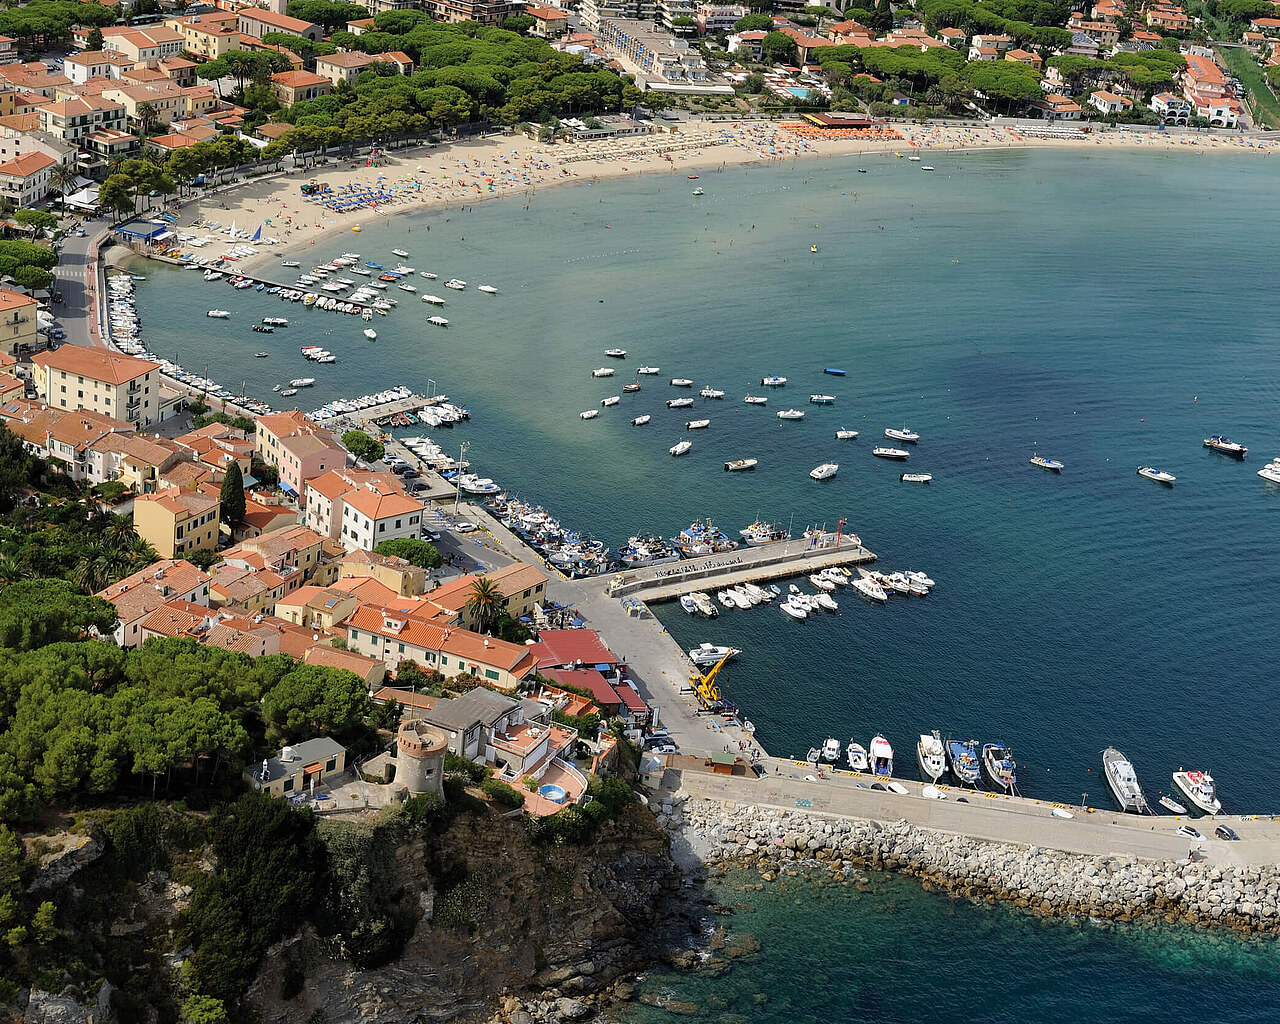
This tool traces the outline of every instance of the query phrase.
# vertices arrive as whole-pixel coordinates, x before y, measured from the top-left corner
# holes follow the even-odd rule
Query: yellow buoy
[[[357,225],[352,227],[352,231],[358,234],[361,230],[360,226]]]

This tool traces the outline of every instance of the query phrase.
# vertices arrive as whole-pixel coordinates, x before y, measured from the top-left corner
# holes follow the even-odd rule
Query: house
[[[237,24],[237,16],[233,13],[229,14],[230,21],[214,21],[214,14],[207,13],[183,18],[168,19],[164,25],[173,29],[183,38],[182,51],[206,61],[214,60],[239,47],[240,33]]]
[[[118,645],[125,648],[137,647],[141,642],[139,627],[141,622],[159,607],[172,601],[190,602],[199,605],[208,605],[210,575],[183,559],[166,559],[155,563],[99,592],[96,596],[107,600],[115,607],[119,622],[112,637]]]
[[[1150,104],[1150,109],[1157,114],[1161,115],[1165,124],[1180,126],[1185,126],[1189,124],[1189,120],[1194,114],[1194,109],[1188,101],[1170,92],[1164,92],[1153,95]]]
[[[261,40],[265,34],[280,33],[316,42],[321,40],[323,33],[320,26],[282,14],[254,7],[245,7],[238,12],[238,32]]]
[[[267,495],[259,493],[246,493],[246,507],[244,520],[233,534],[233,539],[238,541],[256,538],[297,524],[297,513],[292,507],[279,504],[271,500]]]
[[[1128,98],[1115,93],[1104,90],[1095,90],[1090,94],[1089,104],[1103,114],[1121,114],[1133,109],[1133,102]]]
[[[163,25],[150,25],[136,28],[119,26],[111,33],[103,32],[103,50],[113,50],[138,63],[152,64],[166,58],[175,58],[181,53],[185,40],[182,34]]]
[[[1169,6],[1154,6],[1147,9],[1146,21],[1147,27],[1179,32],[1190,32],[1196,24],[1181,8]]]
[[[321,587],[308,585],[299,587],[290,594],[276,601],[273,614],[288,622],[328,634],[338,630],[348,617],[360,607],[361,602],[354,594],[339,587]]]
[[[220,501],[202,494],[166,489],[156,493],[136,496],[134,503],[134,527],[139,536],[150,544],[162,558],[173,558],[196,551],[216,549],[219,533]]]
[[[377,61],[391,64],[401,76],[409,76],[415,73],[416,65],[413,59],[402,51],[388,51],[384,53],[371,55]]]
[[[82,85],[93,78],[104,78],[119,79],[124,72],[133,70],[136,65],[135,61],[119,51],[102,49],[94,51],[86,51],[66,57],[64,63],[64,73],[74,85]]]
[[[535,604],[542,604],[546,597],[546,587],[549,578],[537,567],[529,563],[513,562],[503,567],[486,572],[484,578],[494,585],[502,596],[501,607],[510,617],[517,620],[532,615]]]
[[[278,601],[285,596],[285,579],[278,573],[268,568],[248,568],[224,563],[213,567],[210,585],[210,602],[213,607],[231,609],[249,614],[260,613],[272,614]]]
[[[245,540],[223,552],[223,565],[252,572],[269,572],[279,576],[283,589],[280,596],[292,593],[320,568],[324,538],[303,526],[297,525]]]
[[[420,536],[423,511],[422,503],[404,493],[401,486],[393,490],[374,483],[366,484],[341,496],[342,509],[340,543],[348,550],[360,549],[371,550],[384,541],[399,539],[416,539]]]
[[[529,650],[536,655],[539,671],[548,667],[565,668],[589,666],[605,673],[612,673],[622,664],[621,660],[609,650],[595,631],[586,629],[569,629],[565,630],[540,630],[539,641],[529,646]]]
[[[319,737],[282,748],[275,756],[266,758],[259,764],[252,764],[244,769],[243,776],[255,790],[264,791],[277,796],[314,792],[315,786],[344,773],[346,769],[346,750],[342,745],[328,737]]]
[[[1120,30],[1116,25],[1106,21],[1082,21],[1073,27],[1074,31],[1084,33],[1097,42],[1101,50],[1109,50],[1119,42],[1120,36]]]
[[[623,702],[616,689],[598,670],[585,668],[563,669],[548,668],[541,670],[539,674],[558,685],[591,692],[591,700],[599,709],[601,716],[607,720],[618,716],[623,708]]]
[[[967,37],[963,31],[958,28],[945,28],[939,29],[936,34],[941,40],[950,46],[957,49],[965,49]]]
[[[106,350],[67,345],[55,351],[38,353],[33,359],[33,379],[40,397],[52,407],[67,409],[86,409],[142,426],[150,425],[157,417],[160,365],[151,361]]]
[[[386,675],[386,668],[382,661],[345,651],[326,645],[317,645],[307,650],[303,657],[303,663],[353,672],[363,680],[372,693],[381,688]]]
[[[1036,53],[1016,48],[1005,51],[1004,60],[1013,62],[1017,62],[1025,64],[1038,72],[1042,70],[1043,66],[1043,59]]]
[[[9,356],[16,356],[21,352],[27,352],[35,347],[38,339],[36,314],[38,303],[34,298],[12,289],[0,287],[0,353]]]
[[[278,103],[287,108],[299,102],[310,100],[329,94],[332,90],[332,83],[326,78],[304,70],[278,73],[271,76],[271,90]]]
[[[1250,23],[1250,27],[1254,32],[1273,37],[1280,34],[1280,17],[1254,17]]]
[[[375,57],[356,51],[345,51],[326,56],[318,56],[315,60],[316,73],[336,86],[342,83],[351,84],[360,73],[375,63]]]
[[[717,35],[730,32],[737,21],[750,12],[745,5],[704,3],[697,6],[694,17],[699,35]]]
[[[761,30],[751,30],[729,35],[727,42],[727,52],[737,54],[744,54],[748,60],[759,62],[762,58],[762,42],[768,33]]]
[[[1071,43],[1065,52],[1070,55],[1081,56],[1096,59],[1100,51],[1099,45],[1092,37],[1085,33],[1077,31],[1072,35]]]
[[[345,466],[347,453],[337,442],[330,431],[315,424],[298,410],[259,416],[255,436],[255,452],[262,461],[277,468],[281,487],[288,493],[301,499],[305,494],[304,482],[331,470]]]
[[[116,480],[124,484],[136,494],[157,492],[164,484],[165,474],[190,458],[190,454],[169,440],[158,436],[138,435],[130,426],[128,433],[117,429],[89,445],[89,453],[91,472],[90,479],[95,483]]]
[[[994,62],[1000,60],[1000,51],[993,47],[981,47],[974,45],[969,46],[968,59],[975,62]]]
[[[16,48],[17,40],[6,35],[0,35],[0,65],[5,65],[17,62],[20,58],[20,53]]]
[[[85,137],[99,131],[123,131],[128,127],[126,105],[103,90],[101,95],[82,95],[43,105],[37,110],[41,130],[65,142],[76,144]]]
[[[1046,120],[1079,120],[1082,113],[1082,108],[1068,97],[1059,94],[1049,93],[1043,99],[1031,102],[1030,108]]]
[[[534,25],[530,31],[531,36],[544,39],[555,39],[564,36],[568,30],[568,13],[557,8],[538,5],[526,4],[524,14],[534,18]]]
[[[33,207],[45,198],[50,191],[51,169],[59,163],[45,153],[35,152],[0,163],[0,197],[18,208]]]
[[[983,48],[992,48],[1002,53],[1012,47],[1013,40],[1009,35],[984,33],[974,35],[970,42],[972,47]]]
[[[357,549],[344,555],[338,565],[339,585],[345,585],[345,581],[371,579],[383,586],[393,595],[401,597],[414,597],[422,594],[426,585],[426,570],[409,562],[405,559]]]

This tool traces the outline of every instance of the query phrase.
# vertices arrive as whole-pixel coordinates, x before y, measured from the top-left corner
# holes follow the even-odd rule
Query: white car
[[[466,534],[479,530],[479,526],[472,522],[462,521],[451,526],[454,532]]]

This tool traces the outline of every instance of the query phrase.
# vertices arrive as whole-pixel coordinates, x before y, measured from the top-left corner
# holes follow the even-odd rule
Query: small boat
[[[923,774],[932,782],[936,783],[946,770],[945,751],[938,731],[934,730],[929,734],[920,734],[917,746],[917,756],[919,765]]]
[[[680,456],[686,454],[692,447],[692,443],[686,440],[679,442],[670,448],[669,453],[673,456]]]
[[[466,282],[458,279],[451,279],[445,283],[445,287],[455,290],[465,290]]]
[[[871,741],[868,749],[871,772],[877,776],[886,778],[892,776],[893,768],[893,749],[886,739],[881,735],[876,735]]]
[[[627,354],[626,349],[616,348],[611,348],[606,350],[604,354],[608,357],[620,359],[625,359]]]
[[[657,375],[660,371],[660,367],[643,366],[638,368],[636,372],[641,375]]]
[[[637,426],[644,425],[650,422],[651,416],[647,414],[637,417],[632,420],[632,425]]]
[[[614,375],[615,371],[613,368],[605,367],[592,370],[592,376],[595,378],[599,378],[608,377]]]
[[[922,159],[916,155],[911,155],[906,158],[912,162],[918,162]]]
[[[371,328],[367,328],[362,332],[365,337],[369,340],[376,340],[377,336],[376,331]]]
[[[802,410],[789,409],[777,412],[777,418],[781,420],[800,420],[804,418],[805,414]]]
[[[904,482],[923,483],[929,483],[932,479],[931,474],[925,473],[904,473],[900,475],[900,481]]]
[[[769,387],[778,387],[785,386],[788,378],[780,376],[774,375],[761,378],[761,385]]]
[[[1175,814],[1182,815],[1189,814],[1188,810],[1185,806],[1169,796],[1162,796],[1158,801],[1161,806]]]
[[[206,315],[210,318],[223,319],[227,319],[231,315],[229,311],[218,309],[208,310]]]
[[[434,280],[438,279],[438,275],[434,273],[426,271],[422,271],[418,273],[422,278],[430,280]]]
[[[1221,811],[1221,804],[1216,795],[1214,779],[1207,771],[1179,771],[1172,774],[1173,783],[1188,799],[1194,807],[1209,815],[1215,815]]]
[[[260,351],[254,353],[255,358],[267,358],[269,355],[269,353]]]
[[[445,305],[446,301],[444,298],[431,294],[421,296],[421,302],[441,306]]]
[[[370,261],[366,261],[365,266],[373,269],[380,270],[384,269],[382,264]]]
[[[1204,439],[1203,445],[1221,453],[1237,458],[1243,459],[1248,451],[1247,447],[1234,442],[1222,435],[1215,435]]]
[[[865,174],[868,173],[867,169],[865,168],[857,168],[857,173]]]
[[[435,326],[448,327],[450,321],[440,316],[432,316],[427,318],[426,322]]]
[[[1075,814],[1063,808],[1055,807],[1051,809],[1051,815],[1057,818],[1064,819],[1073,819]]]
[[[699,395],[705,399],[723,399],[726,393],[722,390],[715,389],[708,386],[700,390]]]
[[[877,581],[866,577],[859,577],[851,581],[852,586],[865,597],[880,602],[886,602],[888,598],[887,593]]]
[[[307,377],[290,380],[289,384],[293,388],[304,388],[314,385],[316,379]]]
[[[835,435],[836,439],[844,440],[857,438],[859,435],[859,431],[846,428],[841,428],[836,431]]]
[[[584,420],[595,419],[599,414],[599,410],[589,410],[580,413],[580,418]]]
[[[280,327],[286,327],[290,324],[287,318],[279,317],[265,317],[261,319],[264,325]]]
[[[933,171],[936,169],[931,165],[923,165],[921,168],[922,171]]]
[[[634,393],[641,390],[641,386],[637,381],[624,385],[623,389],[624,393]]]
[[[709,595],[704,592],[695,592],[688,596],[691,596],[699,613],[707,617],[712,618],[718,617],[718,611],[712,603]]]
[[[822,746],[821,759],[833,764],[839,758],[841,751],[839,742],[833,737],[828,737]]]
[[[1107,781],[1118,803],[1123,811],[1133,813],[1150,813],[1150,809],[1143,794],[1132,764],[1119,750],[1113,747],[1107,747],[1102,754],[1102,763]]]
[[[1257,472],[1258,476],[1269,482],[1276,483],[1280,483],[1280,458],[1277,458]]]
[[[768,398],[763,396],[753,396],[749,394],[744,397],[744,402],[748,404],[759,405],[764,405],[768,403]]]
[[[694,600],[691,595],[682,595],[679,599],[680,605],[688,614],[693,615],[698,612],[697,604]]]
[[[811,404],[828,405],[834,404],[836,400],[835,396],[823,394],[811,394],[809,399]]]
[[[846,748],[846,760],[850,769],[857,772],[865,772],[868,767],[867,753],[864,747],[851,738]]]
[[[819,250],[817,245],[813,244],[809,252],[817,254]]]
[[[398,257],[403,258],[409,258],[410,254],[406,251],[402,249],[391,249],[392,254]]]
[[[493,295],[498,293],[498,289],[496,287],[488,285],[481,285],[477,287],[480,292]]]
[[[295,395],[299,392],[297,388],[288,388],[281,391],[280,393],[282,397],[287,397]]]
[[[829,368],[824,368],[823,373],[829,375],[842,377],[847,375],[847,371],[837,368],[827,367]]]
[[[948,739],[945,744],[950,771],[957,782],[963,785],[976,785],[980,779],[980,767],[978,757],[976,740],[963,741]]]
[[[1168,485],[1172,485],[1176,481],[1176,477],[1172,474],[1158,470],[1152,467],[1139,467],[1136,474],[1153,481]]]
[[[790,617],[797,620],[802,620],[806,619],[808,615],[808,611],[807,607],[802,606],[795,602],[794,598],[788,598],[779,605],[780,610],[785,614]]]
[[[820,481],[829,479],[835,476],[840,466],[834,463],[825,463],[816,467],[810,471],[810,477],[815,480]]]
[[[256,324],[257,325],[252,325],[251,330],[257,333],[263,333],[270,334],[274,333],[274,327],[266,325]]]
[[[704,191],[700,186],[692,191],[692,195],[696,196],[700,196],[704,194]]]
[[[1054,472],[1060,472],[1065,467],[1062,462],[1037,455],[1033,455],[1029,461],[1032,465]]]
[[[991,780],[1003,790],[1015,789],[1017,780],[1016,765],[1009,749],[1001,743],[990,743],[983,746],[983,763]]]
[[[617,405],[620,401],[620,396],[611,396],[601,401],[601,407],[611,407]]]
[[[751,458],[728,461],[724,463],[724,468],[726,472],[737,472],[753,470],[758,465],[758,460]]]
[[[686,176],[690,180],[698,180],[699,175],[695,174],[690,174]]]
[[[692,407],[694,403],[692,398],[670,399],[666,403],[667,408],[671,409]]]
[[[904,442],[916,443],[919,439],[920,435],[904,426],[902,429],[888,428],[884,431],[884,436],[889,439]]]
[[[687,652],[692,662],[698,667],[710,667],[725,659],[731,660],[743,652],[739,648],[724,646],[719,646],[704,642],[697,647],[692,649]]]
[[[698,420],[686,421],[685,426],[685,430],[705,429],[709,428],[710,423],[710,419],[700,419]]]
[[[680,387],[692,387],[693,383],[692,379],[680,378],[673,378],[669,381],[671,386]]]
[[[921,788],[920,794],[924,799],[941,800],[947,800],[946,794],[933,785],[926,785]]]
[[[826,592],[834,591],[836,586],[833,582],[821,575],[815,573],[808,577],[811,584],[821,591]]]
[[[872,451],[872,455],[883,458],[898,460],[905,460],[910,457],[910,452],[900,449],[889,447],[875,447]]]
[[[287,268],[296,268],[300,267],[300,262],[295,260],[284,260],[281,264],[282,267]]]

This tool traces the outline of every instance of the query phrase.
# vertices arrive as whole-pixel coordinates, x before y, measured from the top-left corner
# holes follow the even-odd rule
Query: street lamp
[[[464,441],[460,443],[460,454],[458,462],[458,474],[461,475],[463,467],[464,456],[470,446],[470,442]],[[456,517],[459,508],[461,489],[457,482],[458,478],[456,475],[454,479],[455,493],[455,503],[454,512]]]

